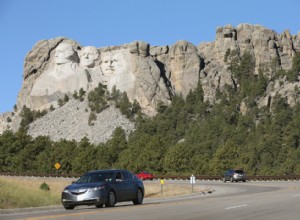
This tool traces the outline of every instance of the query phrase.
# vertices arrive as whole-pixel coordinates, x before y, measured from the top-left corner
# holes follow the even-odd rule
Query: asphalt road
[[[186,196],[161,199],[145,199],[143,205],[135,206],[130,203],[119,203],[115,208],[102,208],[98,209],[92,206],[86,206],[78,207],[74,210],[65,210],[61,207],[47,207],[36,209],[6,210],[0,210],[0,219],[6,220],[13,219],[20,219],[37,220],[42,219],[69,220],[86,219],[90,220],[95,219],[108,220],[122,219],[127,220],[166,220],[170,219],[175,220],[190,220],[194,219],[215,220],[227,220],[231,219],[238,220],[248,220],[252,219],[261,220],[300,220],[300,181],[287,182],[267,182],[227,183],[211,181],[197,181],[197,184],[208,187],[214,190],[214,193],[198,194],[194,194]]]

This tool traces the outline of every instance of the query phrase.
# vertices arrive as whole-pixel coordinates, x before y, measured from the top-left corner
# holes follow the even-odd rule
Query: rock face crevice
[[[196,88],[200,82],[204,93],[204,100],[212,104],[216,102],[216,95],[217,91],[223,92],[228,86],[235,89],[239,88],[239,83],[230,72],[225,58],[229,53],[234,51],[239,58],[247,52],[253,56],[255,63],[255,75],[263,67],[265,76],[270,78],[280,69],[287,70],[292,67],[292,60],[296,53],[300,51],[300,32],[296,35],[291,35],[288,30],[280,34],[259,25],[241,24],[236,27],[229,25],[216,28],[216,39],[212,42],[204,42],[196,46],[186,41],[181,40],[170,46],[152,46],[142,41],[137,41],[119,46],[96,48],[92,46],[82,46],[73,40],[62,37],[37,42],[25,57],[22,87],[18,96],[17,107],[20,111],[24,105],[33,110],[49,109],[51,105],[57,109],[53,112],[58,112],[58,101],[66,95],[71,96],[74,92],[82,89],[87,92],[92,91],[100,82],[111,91],[114,87],[122,92],[126,92],[130,102],[138,101],[144,113],[150,116],[156,115],[156,107],[162,103],[166,105],[171,103],[173,95],[177,94],[186,97],[190,90]],[[291,83],[283,78],[269,84],[265,95],[257,99],[259,106],[269,106],[274,96],[279,94],[287,99],[289,104],[292,105],[299,101],[299,96],[295,92],[295,88],[299,86],[299,81]],[[8,122],[7,116],[1,116],[0,125],[0,133],[9,128],[16,128],[18,113],[10,117],[13,122]],[[30,129],[31,134],[38,133],[37,124],[33,124]],[[35,123],[44,123],[40,119]]]

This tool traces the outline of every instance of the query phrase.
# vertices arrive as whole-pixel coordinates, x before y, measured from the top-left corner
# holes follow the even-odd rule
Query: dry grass
[[[145,191],[145,197],[148,198],[153,198],[166,197],[190,194],[192,193],[192,186],[188,184],[175,184],[167,181],[166,180],[164,185],[160,185],[160,184],[161,183],[157,182],[144,181]],[[198,186],[194,185],[193,192],[195,193],[199,193],[207,190]]]
[[[18,177],[0,176],[0,209],[18,208],[29,207],[33,207],[55,205],[61,205],[60,196],[63,189],[68,185],[72,183],[76,179],[56,178],[47,178],[25,177]],[[166,180],[161,192],[161,186],[159,182],[155,181],[144,181],[145,191],[145,198],[152,198],[165,197],[188,194],[192,193],[192,189],[190,185],[184,184],[175,184],[167,181]],[[46,182],[50,187],[50,191],[44,191],[39,188],[42,183]],[[204,191],[207,189],[202,189],[198,186],[194,186],[194,192],[199,192]]]
[[[0,209],[18,208],[31,207],[45,206],[54,205],[60,204],[60,194],[64,187],[72,181],[67,182],[66,180],[58,179],[43,178],[25,177],[8,177],[0,176]],[[50,186],[50,191],[44,191],[39,188],[42,183],[46,182]]]

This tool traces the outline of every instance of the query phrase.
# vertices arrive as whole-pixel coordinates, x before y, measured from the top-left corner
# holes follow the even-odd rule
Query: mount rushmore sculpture
[[[149,44],[142,42],[134,42],[130,44],[117,47],[109,47],[102,49],[98,49],[92,46],[82,47],[72,40],[64,38],[55,38],[55,39],[38,42],[33,49],[27,56],[25,61],[24,82],[18,98],[18,107],[26,106],[32,109],[37,110],[47,109],[51,106],[57,106],[57,100],[64,97],[65,94],[71,95],[76,91],[82,89],[87,92],[93,90],[100,83],[107,86],[109,92],[115,87],[122,92],[126,92],[128,97],[131,102],[137,100],[145,112],[152,114],[160,101],[166,104],[170,103],[170,96],[172,92],[167,85],[170,84],[165,76],[161,74],[161,70],[149,53]]]

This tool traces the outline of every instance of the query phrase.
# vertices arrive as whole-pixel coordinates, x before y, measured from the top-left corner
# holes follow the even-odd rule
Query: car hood
[[[73,192],[82,192],[87,190],[88,189],[100,186],[106,183],[104,182],[98,182],[94,183],[75,183],[66,187],[65,189]]]

